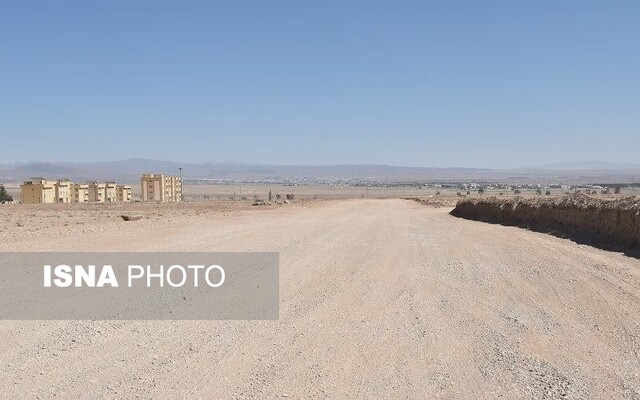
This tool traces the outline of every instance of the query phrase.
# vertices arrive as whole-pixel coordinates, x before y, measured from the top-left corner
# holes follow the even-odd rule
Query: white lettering
[[[51,287],[51,265],[44,265],[44,287]]]
[[[152,273],[151,270],[151,266],[147,264],[147,287],[151,287],[151,278],[159,278],[160,280],[160,287],[164,287],[163,284],[163,280],[164,276],[163,272],[164,270],[164,266],[160,264],[160,272],[156,273]]]
[[[217,265],[213,265],[209,267],[208,267],[205,273],[205,278],[208,285],[212,287],[221,287],[225,280],[225,272],[223,268],[221,266]],[[210,281],[209,277],[210,271],[215,269],[219,271],[221,276],[219,282],[214,284]]]
[[[115,274],[111,265],[106,265],[101,268],[100,275],[96,284],[96,265],[90,265],[86,266],[76,265],[72,267],[68,265],[58,265],[54,267],[50,265],[44,265],[44,287],[51,287],[52,283],[57,287],[68,287],[73,286],[78,287],[103,287],[106,285],[113,287],[119,287]],[[55,279],[51,280],[54,275]]]
[[[67,265],[59,265],[54,268],[54,275],[58,278],[54,279],[54,284],[58,287],[70,287],[73,281],[73,277],[71,273],[71,267]]]
[[[200,269],[204,269],[204,265],[188,265],[187,269],[191,269],[195,270],[194,273],[194,287],[198,287],[198,279],[199,271]]]
[[[105,284],[109,284],[112,287],[119,287],[118,283],[111,265],[105,265],[103,268],[99,278],[97,286],[100,287],[104,287]]]
[[[166,277],[168,282],[170,286],[175,287],[182,287],[185,283],[187,279],[187,272],[182,266],[178,265],[173,265],[167,269]],[[172,281],[171,276],[171,272],[175,270],[179,270],[182,275],[182,279],[179,284],[178,282],[177,284]]]
[[[128,287],[132,287],[132,279],[138,279],[144,276],[144,269],[142,266],[138,265],[129,265],[128,268]],[[136,275],[131,274],[133,269],[137,269],[140,273]]]
[[[95,265],[89,265],[87,271],[80,265],[75,265],[75,287],[82,287],[84,281],[88,287],[95,287]]]

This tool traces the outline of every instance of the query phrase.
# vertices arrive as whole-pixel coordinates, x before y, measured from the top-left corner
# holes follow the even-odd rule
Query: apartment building
[[[169,202],[182,200],[182,183],[180,177],[164,175],[165,174],[143,174],[141,180],[141,201]]]
[[[25,181],[20,187],[21,191],[22,202],[26,204],[51,203],[55,203],[56,193],[56,182],[46,180],[46,178],[35,177],[30,179],[29,181]]]
[[[72,183],[70,188],[71,196],[71,202],[89,202],[89,186],[86,184],[76,184]]]
[[[116,202],[117,200],[117,186],[115,182],[111,181],[112,182],[106,182],[105,185],[105,192],[104,201],[107,202]]]
[[[116,188],[116,197],[117,201],[122,202],[126,202],[131,201],[132,195],[132,190],[131,186],[125,185],[117,185]]]
[[[88,182],[89,196],[89,201],[94,202],[105,202],[105,197],[106,191],[105,193],[106,183],[95,182]]]
[[[59,203],[67,203],[71,202],[71,181],[67,179],[60,179],[55,184],[55,198],[54,202]]]
[[[126,202],[131,201],[132,195],[132,191],[131,186],[123,185],[118,185],[112,181],[104,183],[100,182],[89,182],[85,184],[76,184],[67,179],[62,179],[55,181],[50,181],[45,178],[36,177],[24,182],[20,187],[21,188],[22,202],[28,204],[57,203],[107,202],[112,202],[121,201]]]

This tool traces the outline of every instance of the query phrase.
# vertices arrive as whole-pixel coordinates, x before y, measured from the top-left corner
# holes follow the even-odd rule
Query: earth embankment
[[[482,199],[467,199],[459,201],[451,214],[455,216],[478,221],[523,227],[536,231],[550,233],[573,239],[579,242],[588,243],[603,248],[619,248],[635,252],[640,243],[640,198],[634,196],[617,199],[597,199],[581,194],[576,194],[559,198],[516,198],[502,199],[494,197]]]

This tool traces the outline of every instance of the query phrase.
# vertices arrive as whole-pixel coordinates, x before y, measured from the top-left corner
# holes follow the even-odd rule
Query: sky
[[[0,20],[0,163],[35,161],[101,161],[142,158],[189,162],[241,162],[299,165],[376,164],[411,166],[505,168],[591,160],[631,163],[640,161],[640,1],[424,1],[114,1],[16,1],[2,1]]]

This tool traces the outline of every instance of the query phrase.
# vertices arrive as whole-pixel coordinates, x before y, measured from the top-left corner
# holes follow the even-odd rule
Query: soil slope
[[[471,199],[459,201],[451,214],[460,217],[487,222],[524,227],[543,232],[547,232],[565,236],[606,248],[616,246],[634,250],[640,243],[640,198],[632,196],[627,198],[606,200],[593,198],[580,194],[558,198],[517,198],[502,199],[494,197],[483,199]]]

